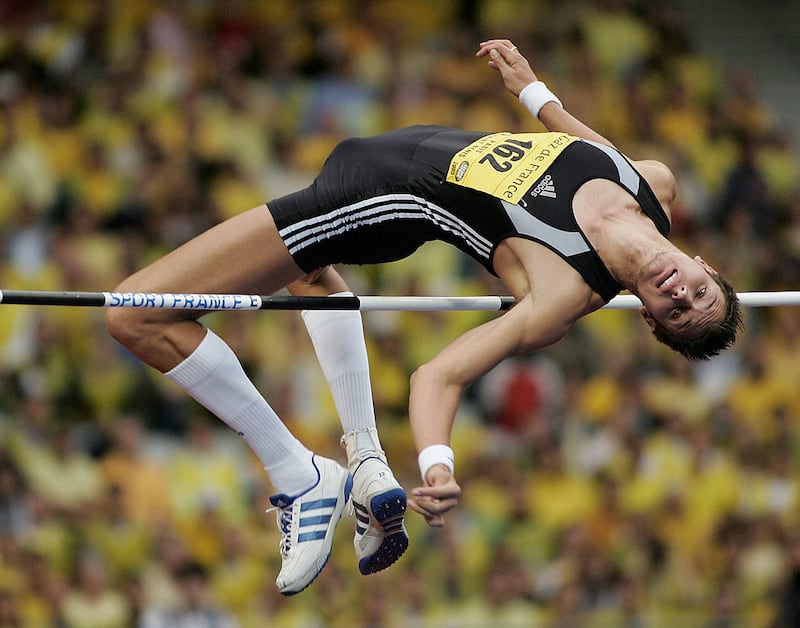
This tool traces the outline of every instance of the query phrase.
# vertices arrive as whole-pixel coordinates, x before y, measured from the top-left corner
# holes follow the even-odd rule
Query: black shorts
[[[444,183],[446,172],[453,154],[484,134],[463,132],[436,126],[415,126],[367,138],[354,138],[343,141],[331,153],[318,176],[309,187],[267,203],[286,246],[300,268],[309,273],[328,264],[371,264],[394,261],[408,256],[424,243],[436,239],[449,241],[480,261],[490,270],[491,242],[453,213],[452,208],[468,206],[479,215],[488,216],[480,207],[485,205],[497,214],[499,202],[489,196]]]

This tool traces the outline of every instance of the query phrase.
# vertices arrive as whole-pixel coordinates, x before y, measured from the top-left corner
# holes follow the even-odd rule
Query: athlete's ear
[[[707,263],[698,255],[694,257],[694,260],[704,268],[708,273],[713,274],[717,274],[717,271]]]
[[[657,324],[651,313],[643,306],[639,308],[639,312],[642,317],[648,325],[653,332],[656,328]]]

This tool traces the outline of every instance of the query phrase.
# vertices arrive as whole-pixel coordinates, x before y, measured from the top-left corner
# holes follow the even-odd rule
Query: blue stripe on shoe
[[[332,519],[332,512],[338,504],[338,498],[324,498],[308,502],[300,504],[300,512],[306,512],[314,510],[321,511],[328,510],[327,514],[320,514],[313,516],[305,516],[300,518],[299,527],[304,528],[312,526],[328,526]],[[326,534],[326,528],[321,530],[302,532],[298,534],[297,542],[299,543],[324,539]]]
[[[319,540],[325,538],[326,530],[318,530],[320,531],[300,533],[297,539],[298,543],[301,543],[307,541]]]
[[[312,517],[302,517],[299,524],[301,527],[314,525],[325,524],[329,523],[333,515],[329,514],[327,515],[320,515]]]
[[[300,507],[301,512],[314,509],[323,508],[333,508],[337,505],[338,498],[325,498],[312,501],[302,503]]]

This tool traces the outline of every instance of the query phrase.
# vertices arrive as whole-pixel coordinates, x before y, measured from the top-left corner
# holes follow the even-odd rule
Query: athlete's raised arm
[[[614,144],[576,118],[565,109],[560,102],[537,77],[527,60],[512,42],[506,39],[493,39],[481,43],[476,55],[478,57],[488,56],[488,65],[501,74],[506,88],[513,94],[518,97],[530,112],[541,121],[548,130],[565,133],[611,146]]]

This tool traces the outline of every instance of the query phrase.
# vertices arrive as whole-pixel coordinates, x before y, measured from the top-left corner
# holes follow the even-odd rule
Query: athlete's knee
[[[106,327],[110,335],[118,342],[124,346],[129,347],[134,343],[135,339],[140,333],[140,325],[136,314],[123,307],[114,307],[108,309],[105,315],[105,321]]]
[[[152,332],[152,319],[153,314],[150,310],[128,307],[110,307],[105,313],[105,324],[110,335],[122,345],[131,349],[141,343],[142,339]],[[137,292],[136,288],[126,280],[115,288],[114,292]]]

